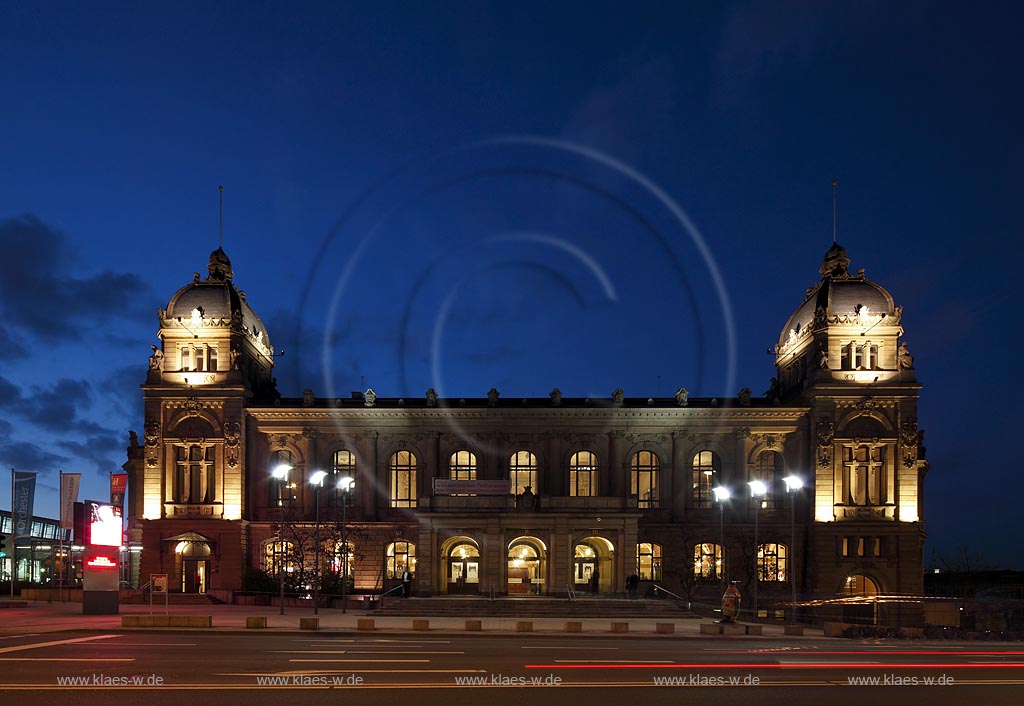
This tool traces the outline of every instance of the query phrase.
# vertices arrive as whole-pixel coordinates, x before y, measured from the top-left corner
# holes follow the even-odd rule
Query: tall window
[[[511,455],[509,462],[510,492],[515,495],[522,494],[528,485],[535,494],[538,490],[537,481],[537,458],[531,451],[521,450]]]
[[[638,508],[643,509],[657,508],[659,504],[659,474],[660,462],[657,455],[649,451],[641,451],[633,455],[631,463],[631,494],[637,496]]]
[[[598,478],[598,460],[595,454],[589,451],[579,451],[573,455],[570,461],[569,477],[570,483],[569,491],[570,496],[587,497],[595,497],[599,495]]]
[[[404,572],[407,568],[413,574],[415,574],[416,558],[416,548],[414,543],[403,541],[398,541],[387,545],[386,550],[386,575],[388,579],[401,579]]]
[[[339,450],[334,453],[332,461],[329,498],[332,505],[340,506],[343,496],[343,492],[338,486],[342,478],[349,478],[353,481],[349,486],[349,503],[351,503],[351,494],[355,490],[356,468],[356,459],[354,454],[347,450]]]
[[[693,508],[708,509],[712,507],[713,496],[712,489],[716,483],[720,467],[720,463],[717,455],[709,450],[699,451],[694,457],[692,467],[692,488]]]
[[[723,550],[721,545],[712,543],[703,543],[694,546],[694,575],[697,580],[721,580],[723,576]]]
[[[783,544],[766,543],[759,546],[758,551],[758,575],[760,581],[769,582],[783,582],[788,580],[787,551],[787,546]]]
[[[216,499],[215,456],[215,446],[192,445],[175,447],[175,465],[174,502],[181,503],[213,503]]]
[[[297,485],[294,480],[298,473],[294,468],[294,456],[290,451],[282,449],[271,453],[268,469],[270,475],[268,504],[273,507],[290,506],[296,498],[295,494]],[[273,470],[282,466],[293,467],[283,478],[279,479],[272,475]]]
[[[262,569],[267,572],[273,574],[277,574],[280,566],[289,573],[295,570],[294,562],[295,550],[294,544],[288,541],[279,542],[274,540],[263,543],[263,554]]]
[[[355,558],[354,545],[350,542],[345,542],[338,540],[333,545],[325,548],[331,551],[325,551],[325,555],[329,560],[329,571],[344,576],[350,577],[354,575],[355,563]]]
[[[884,475],[885,445],[865,444],[845,445],[843,449],[843,486],[845,502],[850,505],[879,505],[886,502],[885,491],[886,485]]]
[[[408,508],[415,507],[417,494],[417,459],[411,451],[402,450],[393,454],[389,462],[390,478],[390,497],[391,507],[402,508]]]
[[[637,572],[640,579],[646,581],[658,581],[662,580],[662,549],[661,545],[653,543],[639,543],[637,546]]]
[[[476,480],[477,476],[477,459],[474,453],[467,450],[460,450],[452,454],[449,460],[449,478],[452,480]]]
[[[768,510],[777,509],[779,500],[780,485],[782,485],[783,465],[781,455],[773,451],[764,451],[757,457],[752,478],[763,482],[767,490],[766,494],[761,498],[761,507]]]

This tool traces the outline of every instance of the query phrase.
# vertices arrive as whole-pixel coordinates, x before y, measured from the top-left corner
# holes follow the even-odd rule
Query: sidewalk
[[[319,617],[320,633],[327,631],[357,632],[361,634],[390,633],[413,633],[413,620],[429,620],[429,634],[453,633],[475,635],[495,634],[593,636],[609,635],[667,639],[680,638],[716,639],[700,635],[700,623],[711,622],[706,619],[664,619],[548,617],[522,619],[532,623],[533,631],[528,633],[517,632],[517,619],[473,616],[415,618],[403,616],[375,616],[372,611],[323,609],[315,616],[311,609],[288,608],[282,617],[277,607],[217,605],[170,605],[166,611],[172,615],[193,615],[212,616],[213,628],[121,628],[121,615],[151,615],[149,605],[122,605],[119,615],[83,615],[80,603],[51,603],[30,601],[25,608],[7,608],[0,613],[0,633],[40,633],[73,630],[92,630],[133,632],[139,630],[207,632],[244,631],[253,634],[267,632],[300,631],[299,618]],[[804,638],[784,636],[782,625],[763,625],[763,636],[798,641]],[[246,617],[267,617],[267,629],[246,629]],[[568,620],[582,623],[582,633],[567,633],[564,626]],[[357,620],[373,618],[374,631],[357,630]],[[466,620],[481,620],[481,632],[466,632]],[[674,633],[656,633],[656,624],[674,624]],[[628,624],[628,633],[612,632],[612,622]],[[805,638],[822,638],[823,630],[807,628]],[[153,604],[152,615],[164,615],[165,606]],[[425,631],[414,631],[420,636]]]

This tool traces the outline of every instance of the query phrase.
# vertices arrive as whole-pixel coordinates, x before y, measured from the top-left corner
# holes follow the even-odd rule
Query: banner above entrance
[[[456,480],[433,478],[433,495],[472,495],[501,496],[510,494],[510,484],[508,480]]]

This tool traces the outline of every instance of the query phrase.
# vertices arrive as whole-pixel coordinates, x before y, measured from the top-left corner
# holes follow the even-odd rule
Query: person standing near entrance
[[[411,590],[412,574],[407,567],[403,572],[402,577],[402,581],[403,597],[410,598]]]

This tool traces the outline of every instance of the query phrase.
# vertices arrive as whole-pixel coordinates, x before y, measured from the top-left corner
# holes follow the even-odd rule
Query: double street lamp
[[[758,620],[758,586],[760,579],[760,550],[758,536],[758,525],[759,511],[762,503],[762,499],[767,493],[768,489],[766,484],[760,480],[753,480],[748,483],[751,495],[755,502],[754,532],[755,566],[755,576],[753,596],[753,610],[754,620]]]
[[[277,502],[279,509],[278,544],[278,562],[280,614],[284,616],[284,563],[285,559],[284,540],[284,494],[288,486],[288,478],[293,466],[286,464],[279,464],[270,472],[277,484]]]
[[[796,497],[795,493],[801,490],[804,486],[803,479],[795,475],[790,475],[783,479],[786,486],[786,490],[790,497],[791,517],[791,544],[788,561],[787,572],[792,588],[792,616],[795,623],[796,611],[796,602],[797,598],[796,579],[793,569],[796,550],[795,511]]]

